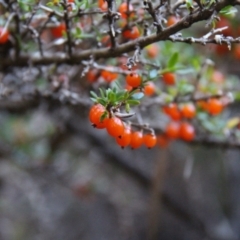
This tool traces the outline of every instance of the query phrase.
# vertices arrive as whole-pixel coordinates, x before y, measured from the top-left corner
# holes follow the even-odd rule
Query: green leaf
[[[223,15],[232,15],[230,16],[234,15],[233,16],[238,12],[237,8],[231,6],[227,6],[225,7],[222,9],[221,9],[220,13]]]
[[[135,106],[140,104],[140,101],[132,99],[128,99],[130,100],[127,100],[127,104]]]
[[[130,111],[130,106],[127,102],[125,106],[125,110],[128,114]]]
[[[93,91],[90,91],[90,95],[91,94],[93,98],[98,98],[97,94]]]
[[[176,51],[171,57],[168,62],[167,67],[169,68],[173,68],[176,64],[178,61],[179,55]]]
[[[95,103],[98,102],[97,99],[93,98],[89,98]]]

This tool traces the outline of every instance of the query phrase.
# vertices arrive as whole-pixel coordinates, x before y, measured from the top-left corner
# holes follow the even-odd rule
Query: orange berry
[[[3,44],[7,42],[9,38],[9,31],[8,30],[1,27],[0,28],[0,44]]]
[[[138,148],[142,145],[143,141],[143,135],[141,131],[135,131],[137,132],[132,132],[131,137],[130,145],[132,149],[134,149]]]
[[[155,89],[156,87],[154,83],[152,82],[148,82],[144,87],[144,94],[148,96],[150,96],[154,94],[155,93]]]
[[[118,74],[116,73],[110,72],[106,70],[102,70],[101,75],[106,82],[109,83],[115,80],[118,76]]]
[[[130,17],[134,16],[134,13],[129,13],[129,16],[127,13],[127,3],[125,2],[123,2],[119,7],[118,11],[120,12],[122,18],[126,19],[128,16]],[[129,6],[129,12],[133,11],[133,7],[130,3]]]
[[[63,37],[63,36],[66,31],[66,27],[65,23],[60,23],[58,26],[51,28],[51,32],[52,34],[55,38],[59,38]]]
[[[181,118],[181,114],[178,108],[177,104],[173,103],[172,103],[168,105],[163,107],[163,111],[170,117],[171,117],[172,120],[179,121]]]
[[[131,140],[131,131],[130,127],[126,126],[128,127],[125,127],[120,139],[119,137],[117,138],[116,139],[116,140],[118,144],[119,145],[123,148],[129,145]]]
[[[150,149],[151,148],[155,146],[157,142],[157,138],[156,138],[155,134],[147,134],[143,136],[143,142],[146,146],[146,147]]]
[[[168,72],[169,73],[164,73],[162,76],[163,80],[166,85],[174,85],[176,80],[175,81],[175,77],[176,79],[175,74]]]
[[[209,99],[207,103],[207,107],[208,105],[207,109],[208,113],[212,115],[216,115],[220,114],[223,110],[223,102],[222,104],[221,100],[214,98],[210,99]]]
[[[107,1],[103,0],[99,0],[98,3],[99,8],[104,11],[105,11],[109,8],[108,7]]]
[[[126,81],[128,85],[135,88],[140,86],[142,82],[141,77],[137,74],[135,73],[131,73],[126,76]]]
[[[138,30],[137,26],[134,26],[130,29],[128,29],[124,30],[122,34],[124,38],[133,40],[134,39],[138,38],[140,35],[139,28]]]
[[[156,58],[159,54],[159,48],[157,44],[152,44],[148,46],[147,45],[146,50],[147,56],[150,58]]]
[[[123,123],[121,119],[117,117],[111,117],[106,120],[106,129],[109,134],[110,135],[117,138],[118,137],[120,138],[121,137],[123,133],[125,128]]]
[[[106,120],[105,118],[102,122],[101,119],[102,116],[106,110],[105,107],[100,104],[96,104],[92,106],[89,113],[89,119],[91,123],[92,123],[94,127],[101,129],[106,127]]]
[[[167,137],[171,139],[175,139],[179,138],[179,136],[180,124],[177,122],[169,122],[166,127],[165,133]]]
[[[167,22],[167,26],[169,27],[177,23],[179,20],[177,17],[173,16],[169,16]]]
[[[96,69],[92,69],[91,71],[90,69],[86,75],[86,79],[87,77],[88,82],[92,83],[96,81],[98,77],[98,70]]]
[[[161,148],[166,148],[168,146],[169,142],[169,140],[165,135],[161,134],[162,135],[158,135],[157,138],[157,143],[160,147]]]
[[[196,114],[196,110],[195,106],[191,103],[186,103],[188,104],[184,104],[180,110],[182,117],[189,119],[190,119],[194,118]]]
[[[187,122],[183,122],[180,124],[180,128],[179,132],[180,138],[186,141],[192,141],[194,139],[195,135],[195,131],[194,127],[189,123]]]

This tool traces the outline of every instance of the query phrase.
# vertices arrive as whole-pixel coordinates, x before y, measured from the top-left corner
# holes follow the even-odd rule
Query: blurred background
[[[36,106],[29,103],[27,112],[24,106],[12,107],[1,111],[0,120],[1,125],[0,134],[0,240],[21,240],[66,239],[73,240],[80,239],[84,240],[131,239],[156,239],[195,240],[206,239],[231,240],[240,239],[240,188],[240,171],[239,150],[224,149],[195,145],[187,145],[181,142],[174,142],[166,149],[156,148],[150,150],[143,148],[138,150],[120,149],[104,131],[97,131],[92,127],[87,119],[88,109],[77,107],[71,107],[67,104],[57,105],[53,102],[42,102]]]

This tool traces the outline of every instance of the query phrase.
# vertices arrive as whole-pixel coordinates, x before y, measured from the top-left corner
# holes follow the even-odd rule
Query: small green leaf
[[[135,106],[135,105],[139,105],[140,103],[140,101],[132,99],[129,99],[127,102],[127,104]]]
[[[93,98],[89,98],[95,103],[98,102],[97,99]]]
[[[169,68],[173,68],[176,64],[178,61],[178,59],[179,55],[176,51],[171,57],[168,62],[167,67]]]
[[[130,106],[127,102],[125,106],[125,110],[128,114],[130,111]]]
[[[93,91],[90,91],[90,95],[91,94],[93,98],[98,98],[97,94]]]

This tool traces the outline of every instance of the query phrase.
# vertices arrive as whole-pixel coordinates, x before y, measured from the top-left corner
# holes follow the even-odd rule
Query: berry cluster
[[[119,117],[115,116],[106,109],[103,105],[99,104],[96,104],[91,107],[89,114],[89,119],[92,124],[95,128],[101,129],[105,128],[109,135],[115,138],[117,143],[117,144],[123,148],[129,146],[133,149],[136,149],[144,145],[149,149],[155,146],[157,142],[157,139],[154,133],[149,131],[149,132],[145,134],[144,135],[142,130],[138,131],[133,131],[131,130],[131,126],[123,121]]]

